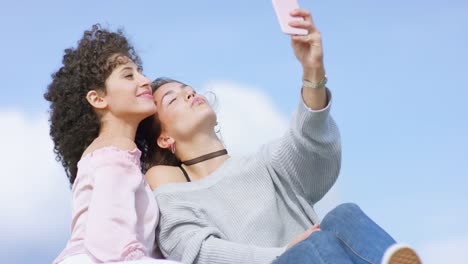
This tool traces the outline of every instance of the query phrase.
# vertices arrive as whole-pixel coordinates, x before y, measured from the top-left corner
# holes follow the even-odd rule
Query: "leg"
[[[348,203],[340,205],[328,213],[324,218],[320,226],[322,230],[334,233],[344,246],[349,255],[352,259],[354,263],[381,263],[382,257],[387,248],[396,243],[394,239],[366,215],[357,205]]]
[[[275,260],[272,264],[351,264],[353,263],[339,241],[333,233],[321,231],[316,231],[305,240],[301,242],[289,249]]]

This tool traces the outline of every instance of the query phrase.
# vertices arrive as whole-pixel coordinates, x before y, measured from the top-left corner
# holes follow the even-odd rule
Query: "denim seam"
[[[371,264],[376,264],[365,258],[356,252],[352,247],[347,244],[345,240],[340,237],[338,233],[336,233],[336,237],[341,241],[342,241],[344,245],[350,249],[354,254],[363,260]]]
[[[313,245],[312,249],[316,251],[318,256],[320,256],[321,259],[323,263],[329,264],[329,261],[328,263],[327,259],[324,258],[321,253],[320,250],[317,249],[317,245],[312,241],[307,241]]]

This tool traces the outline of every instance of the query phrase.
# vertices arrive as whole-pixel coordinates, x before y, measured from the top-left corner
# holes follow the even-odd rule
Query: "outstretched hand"
[[[303,18],[300,20],[295,20],[288,23],[292,27],[307,30],[307,34],[302,36],[296,35],[291,37],[292,46],[295,55],[302,65],[303,69],[303,80],[317,84],[321,83],[326,80],[325,77],[325,70],[323,60],[323,52],[321,34],[315,26],[309,11],[302,9],[297,9],[290,12],[291,16]],[[324,108],[327,104],[327,97],[326,90],[322,88],[314,89],[302,89],[302,96],[305,103],[308,107],[314,110],[319,110]]]
[[[304,9],[296,9],[289,14],[294,17],[300,17],[304,20],[295,20],[290,22],[289,25],[293,27],[307,30],[307,35],[295,35],[291,37],[292,46],[294,51],[295,55],[302,65],[305,70],[310,69],[323,68],[323,54],[321,34],[315,26],[311,16],[310,12]]]

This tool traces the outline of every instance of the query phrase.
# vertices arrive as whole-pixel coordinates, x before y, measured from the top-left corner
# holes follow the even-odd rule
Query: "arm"
[[[157,232],[157,241],[164,256],[169,259],[179,261],[183,263],[192,263],[203,264],[207,263],[220,264],[228,264],[235,263],[244,264],[263,264],[272,262],[275,258],[283,253],[286,247],[261,247],[231,242],[224,239],[221,231],[216,228],[214,224],[210,223],[203,218],[203,212],[193,203],[183,201],[177,197],[159,194],[156,195],[161,212],[161,216]]]
[[[137,189],[142,183],[142,175],[134,158],[135,153],[113,148],[109,148],[93,154],[91,163],[93,166],[90,170],[93,192],[88,211],[88,216],[84,241],[84,245],[89,254],[96,260],[102,262],[141,259],[147,251],[146,247],[136,238],[136,229],[137,217],[135,203],[135,193]]]
[[[283,138],[269,149],[267,154],[272,166],[279,176],[291,184],[294,190],[312,204],[321,199],[334,183],[339,173],[341,161],[341,151],[339,130],[329,114],[331,102],[330,92],[324,87],[312,88],[302,87],[301,101],[292,121],[291,128]],[[292,12],[292,16],[302,17],[303,21],[291,22],[291,26],[306,29],[309,33],[304,36],[292,36],[292,45],[295,55],[302,65],[303,69],[303,80],[318,84],[325,79],[325,71],[323,61],[323,53],[320,33],[316,28],[308,11],[299,9]]]
[[[312,20],[310,12],[302,9],[291,11],[292,16],[300,17],[304,20],[297,20],[290,22],[291,26],[308,30],[308,34],[304,36],[292,36],[291,41],[295,56],[301,64],[303,69],[303,80],[310,82],[314,84],[318,84],[324,80],[325,76],[325,72],[323,60],[323,52],[321,34],[314,24]],[[302,88],[302,97],[307,107],[313,110],[320,110],[326,107],[328,101],[326,89],[324,86],[317,88]]]
[[[329,114],[330,106],[330,102],[325,109],[318,111],[314,111],[307,108],[301,101],[298,108],[293,117],[290,128],[283,137],[268,146],[265,150],[264,154],[267,158],[267,164],[270,164],[280,179],[286,181],[294,190],[297,194],[305,199],[309,203],[313,204],[320,200],[332,186],[336,180],[340,171],[341,159],[341,148],[339,131],[335,123]]]

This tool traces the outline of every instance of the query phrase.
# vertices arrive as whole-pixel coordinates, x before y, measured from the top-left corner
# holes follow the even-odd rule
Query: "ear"
[[[104,109],[108,106],[108,102],[106,100],[99,92],[95,90],[92,90],[88,92],[86,97],[87,101],[91,104],[91,106],[97,109]]]
[[[166,149],[170,149],[170,146],[175,143],[175,140],[173,138],[163,134],[162,134],[158,137],[157,142],[158,146],[161,148]]]

